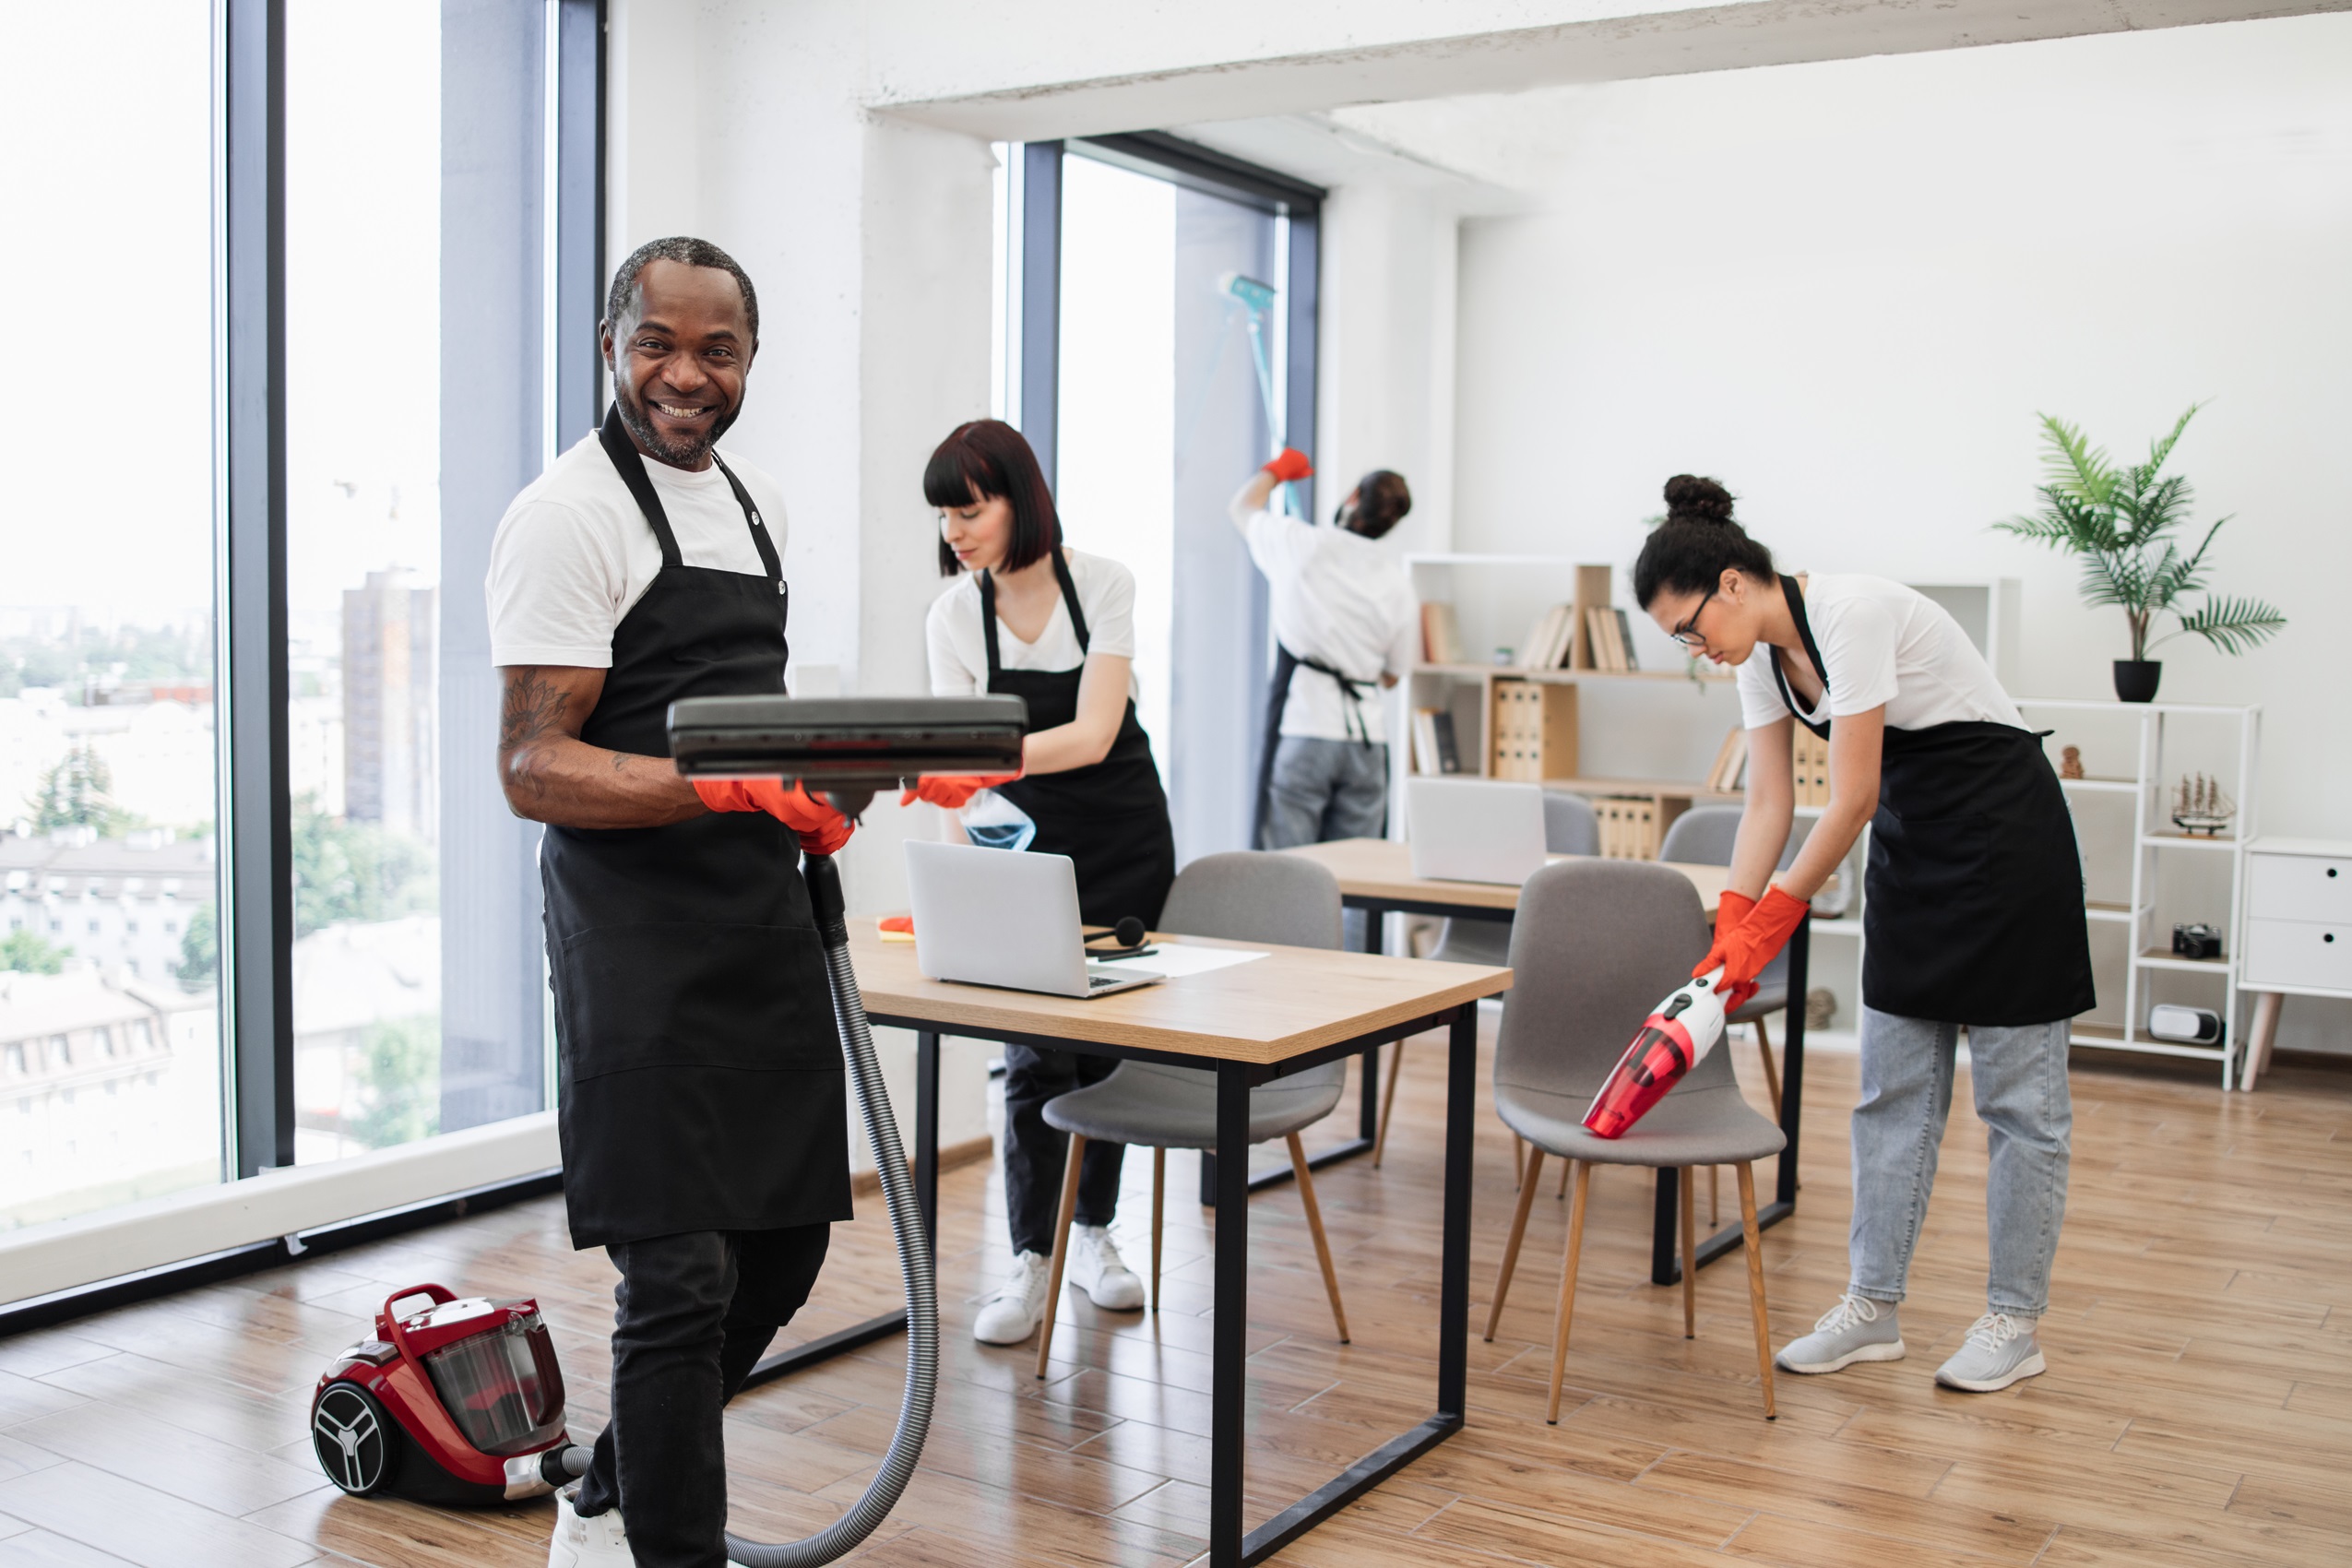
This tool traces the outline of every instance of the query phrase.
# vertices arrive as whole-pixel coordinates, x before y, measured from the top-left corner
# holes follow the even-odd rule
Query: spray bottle
[[[1695,978],[1666,997],[1637,1032],[1585,1116],[1583,1125],[1600,1138],[1613,1139],[1622,1136],[1720,1040],[1726,1027],[1726,1010],[1718,992],[1725,971],[1719,967],[1705,977]]]

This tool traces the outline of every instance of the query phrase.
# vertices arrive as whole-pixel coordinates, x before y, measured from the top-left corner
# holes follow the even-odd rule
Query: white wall
[[[1548,551],[1631,564],[1666,476],[1687,469],[1719,476],[1741,497],[1741,516],[1788,565],[1944,581],[2013,575],[2025,579],[2021,686],[2035,695],[2103,696],[2123,642],[2120,613],[2081,606],[2071,564],[1986,526],[2033,504],[2038,410],[2080,421],[2117,455],[2137,454],[2191,402],[2210,399],[2173,459],[2197,484],[2200,517],[2235,515],[2215,552],[2217,587],[2272,599],[2292,624],[2273,647],[2233,660],[2186,638],[2164,647],[2166,699],[2264,706],[2263,830],[2352,837],[2352,742],[2342,728],[2337,587],[2352,574],[2352,518],[2337,472],[2352,408],[2352,18],[2317,17],[1556,90],[1430,112],[1453,144],[1544,149],[1534,211],[1467,222],[1462,243],[1455,540],[1462,549]],[[2289,1007],[2288,1034],[2346,1033],[2341,1008]]]

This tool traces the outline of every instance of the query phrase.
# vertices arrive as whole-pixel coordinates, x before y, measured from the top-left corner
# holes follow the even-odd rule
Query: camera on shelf
[[[2196,960],[2219,960],[2223,956],[2222,932],[2218,927],[2202,923],[2182,923],[2174,925],[2172,936],[2172,951],[2175,956]]]

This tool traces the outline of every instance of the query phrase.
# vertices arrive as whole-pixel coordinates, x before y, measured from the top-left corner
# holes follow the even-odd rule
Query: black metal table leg
[[[920,1030],[916,1037],[916,1105],[913,1157],[917,1199],[924,1221],[926,1239],[934,1258],[937,1254],[938,1114],[940,1078],[940,1035]],[[902,1306],[831,1334],[769,1353],[754,1366],[742,1386],[754,1387],[905,1331],[907,1312]]]
[[[1438,1416],[1458,1427],[1466,1414],[1469,1286],[1477,1034],[1477,1006],[1467,1003],[1449,1027],[1449,1061],[1441,1275]]]
[[[1215,1208],[1209,1557],[1212,1568],[1242,1568],[1247,1319],[1249,1187],[1247,1171],[1250,1089],[1248,1068],[1229,1060],[1217,1066],[1218,1185]]]
[[[941,1061],[941,1037],[934,1031],[919,1031],[916,1036],[917,1109],[914,1159],[916,1194],[929,1247],[934,1261],[937,1255],[938,1140],[938,1111]]]
[[[1793,1215],[1797,1192],[1797,1162],[1801,1117],[1805,1028],[1803,996],[1809,981],[1810,923],[1800,921],[1788,944],[1789,1004],[1785,1016],[1779,1123],[1787,1141],[1778,1161],[1774,1201],[1758,1206],[1757,1220],[1760,1231]],[[1677,1249],[1678,1171],[1663,1168],[1657,1172],[1652,1246],[1652,1283],[1662,1286],[1679,1284],[1681,1271]],[[1703,1240],[1694,1250],[1695,1262],[1702,1267],[1744,1246],[1741,1226],[1733,1222]]]
[[[1788,944],[1788,980],[1789,1005],[1785,1016],[1779,1122],[1787,1142],[1777,1162],[1775,1207],[1784,1205],[1793,1208],[1797,1194],[1806,1030],[1806,995],[1809,984],[1811,918],[1799,923]]]

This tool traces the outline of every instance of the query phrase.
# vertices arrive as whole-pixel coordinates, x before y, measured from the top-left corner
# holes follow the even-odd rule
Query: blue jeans
[[[1968,1026],[1977,1111],[1988,1128],[1989,1308],[2027,1319],[2043,1314],[2066,1199],[2072,1119],[2068,1075],[2069,1020],[2017,1027]],[[1852,1293],[1876,1301],[1898,1303],[1905,1296],[1908,1266],[1926,1213],[1952,1098],[1959,1026],[1903,1017],[1864,1007],[1860,1029],[1861,1092],[1851,1121],[1854,1201],[1849,1246]]]

